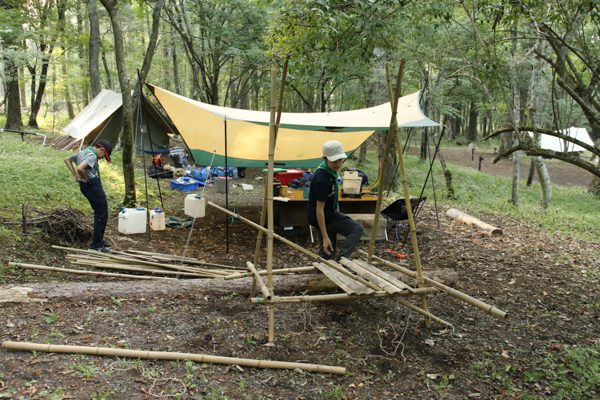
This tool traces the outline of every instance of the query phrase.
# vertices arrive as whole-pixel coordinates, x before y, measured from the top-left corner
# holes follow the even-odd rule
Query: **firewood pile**
[[[93,233],[93,228],[87,221],[83,212],[70,207],[66,208],[58,208],[45,212],[39,212],[39,216],[27,222],[28,224],[35,225],[51,237],[70,243],[77,242],[86,242],[92,239]]]

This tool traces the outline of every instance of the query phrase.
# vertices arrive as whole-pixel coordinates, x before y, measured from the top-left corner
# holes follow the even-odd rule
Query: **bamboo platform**
[[[335,263],[341,268],[345,267],[351,270],[358,276],[364,280],[371,283],[379,288],[379,291],[384,291],[392,296],[400,293],[404,291],[415,292],[415,289],[407,285],[401,281],[381,270],[360,260],[351,260],[343,258],[339,263]],[[350,295],[370,295],[378,291],[358,281],[353,279],[333,268],[323,263],[314,263],[312,264],[330,279],[345,292]]]

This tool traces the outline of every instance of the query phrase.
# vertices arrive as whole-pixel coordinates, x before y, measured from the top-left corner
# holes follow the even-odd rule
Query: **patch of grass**
[[[572,347],[566,346],[559,356],[549,353],[547,358],[543,362],[543,371],[546,376],[550,377],[551,386],[556,392],[556,398],[565,399],[580,399],[591,398],[600,394],[600,344],[596,344],[588,347]]]
[[[10,136],[3,134],[1,140],[0,165],[7,166],[0,178],[0,190],[4,193],[10,193],[10,196],[0,196],[0,207],[20,213],[21,204],[26,204],[30,207],[48,208],[58,204],[69,204],[76,209],[90,210],[89,203],[81,193],[78,185],[64,164],[64,158],[75,153],[71,151],[60,151],[34,143],[22,142],[19,135]],[[109,210],[119,212],[124,194],[124,179],[122,173],[122,151],[117,151],[112,154],[113,163],[109,163],[105,160],[100,160],[100,167],[103,187],[107,196]],[[144,178],[143,174],[136,174],[136,188],[138,192],[138,198],[145,198]],[[159,194],[154,186],[148,185],[149,200],[157,199]],[[5,233],[0,232],[0,237]]]
[[[585,188],[572,188],[553,186],[551,204],[546,212],[540,205],[541,190],[538,182],[527,188],[525,179],[520,181],[519,206],[510,204],[512,185],[512,178],[491,176],[471,168],[467,168],[451,164],[447,164],[452,173],[455,199],[448,199],[444,176],[440,164],[436,160],[432,171],[436,185],[436,194],[438,206],[453,207],[464,210],[476,218],[480,218],[482,214],[505,215],[520,219],[531,225],[537,225],[550,234],[557,233],[563,236],[572,236],[579,239],[597,241],[597,228],[600,224],[600,198],[588,193]],[[410,196],[419,197],[429,169],[429,163],[420,161],[416,156],[404,156],[405,166]],[[357,167],[368,175],[371,184],[377,177],[378,159],[376,151],[369,151],[367,157],[367,162]],[[387,187],[384,193],[385,205],[396,199],[404,197],[400,176],[398,177],[399,187],[388,193]],[[423,195],[428,197],[427,203],[431,206],[434,199],[430,176]],[[343,166],[356,167],[356,160],[348,160]],[[521,161],[526,162],[528,158],[523,157]]]

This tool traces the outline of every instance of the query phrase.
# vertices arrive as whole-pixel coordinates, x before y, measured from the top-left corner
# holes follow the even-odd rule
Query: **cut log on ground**
[[[502,229],[495,227],[480,220],[456,209],[452,208],[446,212],[446,216],[451,218],[457,221],[457,222],[461,222],[471,226],[473,225],[479,228],[488,234],[494,236],[498,236],[503,234]]]

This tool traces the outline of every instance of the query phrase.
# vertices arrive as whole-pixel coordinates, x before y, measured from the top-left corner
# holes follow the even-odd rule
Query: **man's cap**
[[[322,148],[323,156],[327,158],[329,161],[333,162],[347,157],[340,142],[335,140],[332,140],[325,143]]]
[[[110,158],[110,157],[112,150],[112,145],[109,141],[105,140],[101,140],[97,142],[96,145],[100,147],[104,150],[106,155],[106,159],[108,162],[112,162]]]

